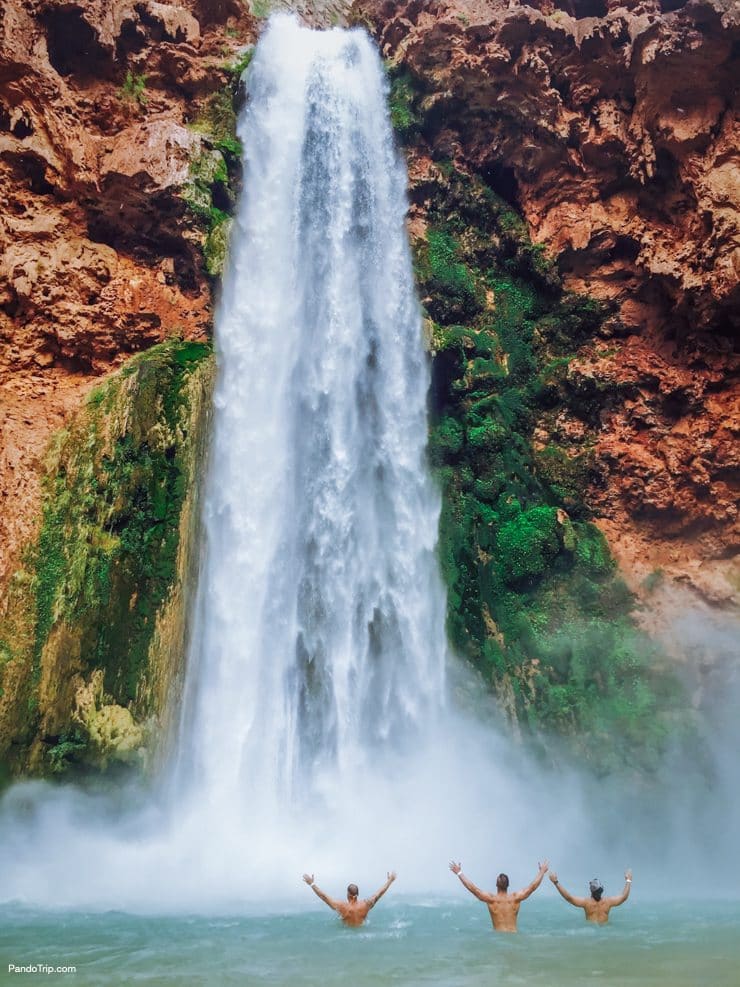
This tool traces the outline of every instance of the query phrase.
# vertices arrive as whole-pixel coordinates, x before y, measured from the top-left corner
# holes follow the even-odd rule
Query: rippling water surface
[[[129,984],[164,985],[287,985],[326,987],[343,984],[466,987],[497,985],[639,985],[643,987],[737,987],[740,981],[740,903],[660,904],[627,903],[606,928],[589,927],[580,912],[556,901],[535,899],[523,905],[517,937],[493,934],[485,907],[459,900],[406,900],[397,896],[379,904],[364,929],[346,930],[329,911],[320,908],[284,914],[258,915],[153,917],[116,913],[51,912],[4,906],[0,912],[0,982],[90,985]],[[76,965],[75,974],[9,974],[9,964]]]

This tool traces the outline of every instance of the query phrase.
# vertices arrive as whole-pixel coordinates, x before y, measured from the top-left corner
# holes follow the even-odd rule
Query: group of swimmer
[[[461,863],[452,861],[449,866],[452,873],[457,875],[464,887],[479,900],[487,905],[494,929],[501,932],[516,932],[518,915],[521,903],[531,895],[540,885],[549,868],[548,861],[539,863],[537,876],[528,886],[517,892],[509,892],[509,877],[503,873],[498,875],[495,893],[481,890],[462,873]],[[358,885],[350,884],[347,889],[347,901],[332,899],[315,884],[313,875],[304,874],[303,879],[321,900],[337,913],[345,925],[355,927],[363,924],[369,912],[386,892],[396,878],[395,872],[389,872],[385,883],[374,895],[366,899],[360,899]],[[550,872],[550,879],[562,897],[573,906],[583,908],[586,920],[598,924],[606,924],[611,908],[621,905],[629,896],[632,880],[631,869],[625,872],[625,887],[620,895],[604,897],[604,889],[598,879],[591,880],[589,887],[590,894],[589,898],[572,895],[562,887],[556,873]]]

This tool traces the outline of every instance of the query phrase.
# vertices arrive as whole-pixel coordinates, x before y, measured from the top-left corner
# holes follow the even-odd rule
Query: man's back
[[[609,912],[614,905],[620,903],[613,897],[608,897],[597,901],[593,899],[585,899],[583,906],[587,921],[599,924],[605,924],[608,922]]]
[[[499,874],[496,883],[498,889],[495,893],[483,891],[479,888],[462,873],[461,864],[453,861],[449,864],[451,871],[456,874],[464,886],[479,900],[487,905],[492,922],[494,930],[505,932],[517,932],[517,919],[521,903],[533,893],[539,886],[548,868],[547,862],[539,864],[538,874],[528,886],[520,891],[513,893],[508,892],[509,879],[506,874]]]
[[[556,873],[551,872],[550,879],[562,897],[573,906],[583,908],[587,921],[597,924],[608,924],[610,910],[614,907],[622,904],[629,897],[632,881],[632,872],[628,869],[625,874],[625,886],[623,891],[620,895],[603,897],[603,887],[597,878],[590,882],[591,895],[587,897],[574,896],[561,885]]]
[[[520,909],[521,901],[514,893],[499,893],[490,895],[486,901],[494,929],[498,931],[517,932],[517,917]]]
[[[335,909],[346,926],[356,927],[363,924],[372,906],[368,900],[343,901],[336,902]]]
[[[393,872],[388,872],[386,883],[370,898],[359,900],[359,891],[355,884],[348,885],[346,902],[338,900],[332,898],[315,885],[313,875],[304,874],[303,879],[320,899],[337,913],[345,925],[351,927],[357,927],[363,924],[369,912],[386,892],[397,876]]]

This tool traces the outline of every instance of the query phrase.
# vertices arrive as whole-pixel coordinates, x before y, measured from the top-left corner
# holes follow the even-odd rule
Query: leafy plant
[[[435,321],[447,324],[473,317],[482,309],[481,294],[475,279],[469,268],[461,261],[457,242],[447,229],[435,228],[428,231],[426,253],[422,256],[419,273],[423,291],[428,296],[427,307]]]
[[[227,63],[224,67],[229,74],[238,79],[249,66],[253,58],[254,50],[254,46],[249,46],[240,52],[235,60]]]
[[[403,143],[407,143],[419,132],[422,121],[422,116],[417,108],[419,95],[415,81],[409,72],[389,69],[390,82],[389,103],[391,123]]]
[[[67,772],[73,764],[78,762],[80,757],[87,748],[87,741],[78,729],[74,728],[61,734],[56,744],[49,749],[46,754],[52,774],[61,774]]]
[[[142,107],[147,106],[148,98],[146,91],[146,84],[147,76],[144,74],[137,74],[128,69],[123,83],[119,91],[119,97],[122,101],[135,103]]]

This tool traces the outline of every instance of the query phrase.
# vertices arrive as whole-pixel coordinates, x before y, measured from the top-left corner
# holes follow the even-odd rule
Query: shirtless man
[[[583,907],[587,921],[599,924],[607,924],[609,913],[611,908],[622,904],[629,896],[632,880],[632,872],[628,869],[625,874],[625,886],[623,891],[619,896],[603,897],[603,888],[597,878],[592,880],[589,886],[591,894],[589,898],[573,896],[561,886],[556,873],[550,872],[550,879],[565,900],[576,907]]]
[[[358,899],[359,891],[355,884],[350,884],[347,889],[347,902],[333,899],[327,895],[315,884],[313,875],[304,874],[303,879],[321,900],[338,913],[343,923],[348,926],[354,927],[361,926],[364,922],[369,912],[386,892],[396,878],[395,872],[389,872],[385,883],[372,897],[362,900]]]
[[[468,879],[462,872],[460,863],[451,862],[449,866],[453,873],[457,875],[465,887],[476,897],[481,901],[487,904],[494,930],[504,932],[517,932],[517,919],[521,902],[530,896],[539,886],[548,868],[548,862],[538,864],[539,869],[536,877],[527,887],[520,891],[512,893],[508,892],[509,879],[506,874],[499,874],[496,883],[497,890],[495,894],[481,890]]]

